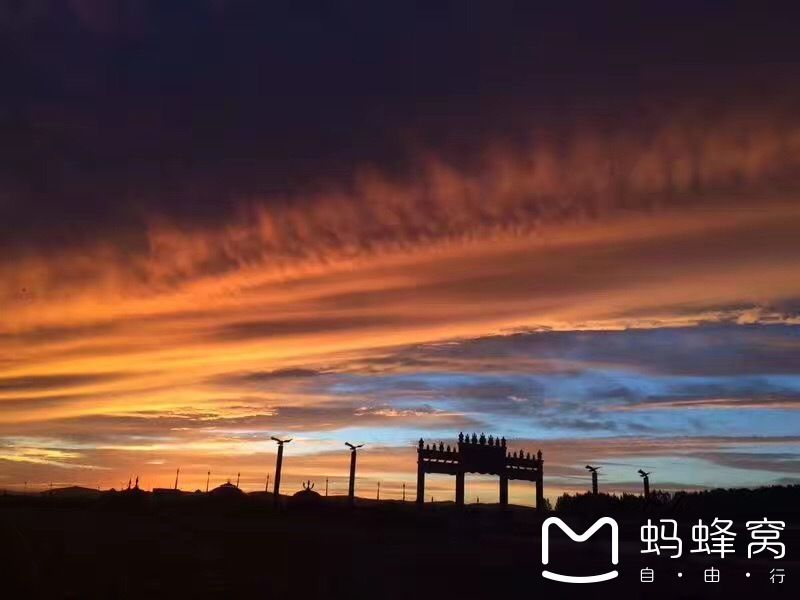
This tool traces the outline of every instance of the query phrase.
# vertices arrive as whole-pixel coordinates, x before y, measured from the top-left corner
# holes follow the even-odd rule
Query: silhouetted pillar
[[[538,470],[538,476],[536,482],[536,507],[537,511],[544,511],[545,507],[544,501],[543,484],[543,462],[541,449],[537,452]]]
[[[348,492],[348,498],[350,504],[354,504],[355,473],[356,469],[356,450],[352,448],[351,452],[350,467],[350,472]]]
[[[459,471],[456,475],[456,503],[459,507],[464,505],[465,491],[465,475],[463,471]]]
[[[599,494],[598,493],[598,476],[596,471],[592,471],[592,493],[595,495]]]
[[[502,507],[506,507],[508,504],[508,480],[507,476],[503,474],[499,479],[499,502]]]
[[[274,496],[274,503],[277,507],[279,504],[279,497],[281,474],[282,465],[283,449],[283,444],[278,444],[278,448],[276,461],[276,465],[273,496]]]
[[[423,467],[421,460],[418,462],[417,485],[417,496],[416,500],[417,504],[421,505],[424,503],[425,483],[425,475]]]
[[[648,501],[650,497],[649,480],[649,476],[645,475],[643,478],[644,493],[644,497],[645,501]]]

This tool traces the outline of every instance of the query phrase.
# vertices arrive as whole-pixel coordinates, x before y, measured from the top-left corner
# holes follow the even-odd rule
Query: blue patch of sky
[[[800,431],[800,410],[770,407],[729,407],[711,408],[673,407],[658,408],[657,400],[680,400],[730,398],[752,399],[762,395],[780,394],[800,397],[800,375],[728,376],[675,376],[655,375],[616,369],[593,369],[574,374],[496,374],[448,372],[337,377],[329,390],[332,394],[370,398],[370,405],[388,405],[400,409],[429,406],[442,411],[464,414],[515,437],[612,437],[616,435],[753,435],[772,436],[795,435]],[[636,411],[613,411],[616,406],[625,407],[637,403]]]

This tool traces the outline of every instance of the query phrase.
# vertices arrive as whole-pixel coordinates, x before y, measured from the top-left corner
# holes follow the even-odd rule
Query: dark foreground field
[[[800,523],[790,515],[745,509],[729,516],[737,523],[736,554],[722,559],[701,559],[688,551],[693,546],[690,530],[698,515],[685,513],[670,515],[680,523],[685,557],[676,559],[640,555],[639,527],[649,516],[657,519],[666,515],[615,515],[620,524],[622,541],[618,580],[582,586],[551,582],[542,579],[540,519],[531,509],[513,508],[504,512],[486,504],[459,510],[450,505],[434,505],[418,511],[412,504],[370,503],[351,509],[336,501],[313,507],[287,507],[275,513],[266,498],[249,498],[235,502],[187,501],[155,502],[150,497],[131,502],[73,499],[0,497],[0,561],[3,571],[1,597],[84,598],[238,597],[357,598],[609,598],[796,598],[800,576]],[[580,545],[554,532],[550,570],[573,574],[601,573],[611,569],[608,531]],[[748,560],[745,520],[765,517],[790,519],[782,536],[788,555],[779,562],[765,558]],[[595,517],[561,515],[577,531],[582,531]],[[720,584],[703,583],[703,570],[712,564],[721,570]],[[655,583],[639,583],[639,571],[644,565],[655,569]],[[771,584],[768,577],[774,567],[785,569],[784,584]],[[726,514],[708,514],[703,519],[726,518]]]

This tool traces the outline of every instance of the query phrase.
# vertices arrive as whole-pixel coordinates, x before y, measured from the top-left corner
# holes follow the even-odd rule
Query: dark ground
[[[541,519],[532,509],[514,508],[504,512],[491,505],[472,506],[460,511],[451,505],[431,505],[420,511],[411,504],[363,502],[351,511],[339,499],[311,507],[288,506],[277,513],[265,497],[217,500],[195,496],[157,501],[147,495],[124,499],[120,496],[98,498],[0,497],[0,563],[4,572],[2,597],[84,598],[237,597],[282,598],[501,598],[506,597],[589,598],[798,598],[800,533],[798,515],[746,509],[728,515],[737,525],[736,555],[704,560],[692,553],[691,528],[698,516],[685,510],[676,514],[613,515],[620,524],[622,546],[618,580],[582,586],[551,582],[541,578]],[[575,574],[601,573],[611,569],[608,531],[578,545],[556,532],[551,543],[551,571]],[[640,555],[639,527],[649,518],[677,518],[684,545],[683,559]],[[788,553],[783,560],[747,559],[748,532],[744,528],[745,520],[766,517],[788,521],[782,538]],[[565,521],[581,533],[596,517],[561,514]],[[703,583],[703,570],[712,564],[722,571],[720,584]],[[639,570],[643,565],[655,569],[655,584],[639,583]],[[777,566],[786,570],[783,585],[769,583],[769,571]],[[706,522],[726,514],[702,514]]]

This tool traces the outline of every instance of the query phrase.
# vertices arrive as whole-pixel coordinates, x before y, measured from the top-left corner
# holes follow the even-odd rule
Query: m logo
[[[549,530],[551,525],[556,525],[572,540],[580,543],[585,541],[595,533],[604,525],[609,524],[612,535],[611,546],[611,561],[615,566],[619,561],[619,536],[618,525],[615,520],[609,517],[603,517],[598,520],[581,535],[576,533],[558,517],[549,517],[543,522],[541,535],[542,541],[542,564],[547,565],[549,561]],[[566,583],[593,583],[607,581],[618,576],[618,572],[614,570],[598,575],[582,576],[564,575],[543,570],[542,574],[544,578]]]

